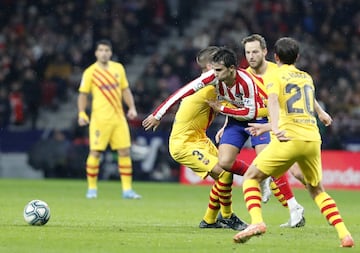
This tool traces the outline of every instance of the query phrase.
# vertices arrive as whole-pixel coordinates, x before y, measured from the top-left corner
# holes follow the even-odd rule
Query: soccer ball
[[[37,225],[39,226],[44,225],[49,221],[50,217],[50,209],[46,202],[45,202],[41,200],[32,200],[25,206],[23,214],[25,221],[30,225]]]

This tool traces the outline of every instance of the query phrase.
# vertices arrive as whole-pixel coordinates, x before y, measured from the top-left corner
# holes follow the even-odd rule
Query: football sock
[[[236,159],[233,164],[232,166],[229,170],[231,173],[243,176],[247,170],[249,166],[247,163],[242,160],[238,159]]]
[[[220,175],[220,176],[216,183],[216,188],[218,192],[219,200],[221,208],[221,213],[223,218],[230,218],[232,213],[233,213],[232,206],[232,192],[233,174],[229,172],[225,171]]]
[[[132,162],[130,156],[119,156],[118,159],[118,169],[121,181],[122,186],[122,190],[124,191],[132,189]]]
[[[339,238],[341,239],[343,238],[350,233],[347,229],[340,215],[339,211],[335,202],[326,192],[322,192],[315,197],[315,201],[320,210],[323,215],[331,225],[333,225],[337,231]]]
[[[203,219],[206,223],[211,224],[215,223],[216,221],[216,217],[220,208],[219,198],[217,189],[216,184],[216,182],[215,182],[210,190],[208,207],[206,211],[205,215]]]
[[[295,197],[293,197],[287,200],[289,210],[295,209],[298,205],[298,203]]]
[[[86,162],[86,171],[87,175],[88,189],[97,189],[97,181],[99,172],[99,168],[100,158],[89,155]]]
[[[278,178],[277,179],[273,177],[273,181],[271,184],[271,188],[274,195],[278,200],[284,207],[288,207],[289,204],[288,201],[289,200],[294,198],[294,196],[287,178],[286,174],[284,174],[284,175]],[[297,203],[295,199],[295,203],[293,200],[292,204],[298,204]],[[295,206],[289,206],[290,209],[294,207]]]
[[[245,203],[248,211],[251,217],[251,223],[254,224],[258,223],[263,222],[263,220],[261,208],[261,194],[260,185],[256,180],[252,179],[248,179],[243,182],[243,191]]]
[[[286,199],[285,199],[283,194],[282,194],[274,181],[273,180],[270,184],[270,188],[271,188],[273,194],[281,204],[285,207],[287,207],[287,203]]]

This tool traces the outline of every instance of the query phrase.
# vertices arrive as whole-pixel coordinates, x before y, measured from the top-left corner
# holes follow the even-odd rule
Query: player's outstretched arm
[[[149,116],[142,121],[142,125],[147,132],[149,129],[153,129],[154,132],[159,125],[160,123],[160,120],[157,120],[151,113]]]
[[[326,126],[332,125],[331,124],[333,120],[329,114],[321,108],[321,107],[317,100],[315,98],[315,110],[318,115],[319,118],[322,123]]]
[[[254,136],[258,136],[266,132],[272,131],[271,130],[271,124],[269,123],[248,123],[249,128],[248,126],[246,129],[250,134],[250,135]]]

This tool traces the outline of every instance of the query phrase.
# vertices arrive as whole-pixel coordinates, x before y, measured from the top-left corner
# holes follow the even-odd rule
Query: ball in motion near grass
[[[50,209],[47,203],[41,200],[32,200],[25,206],[23,214],[25,221],[30,225],[37,225],[39,226],[44,225],[49,221],[50,217]]]

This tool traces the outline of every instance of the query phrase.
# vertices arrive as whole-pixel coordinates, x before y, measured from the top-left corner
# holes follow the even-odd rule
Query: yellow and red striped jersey
[[[293,65],[288,65],[284,64],[271,73],[271,77],[267,81],[267,88],[268,94],[276,94],[278,97],[280,109],[279,122],[279,128],[286,131],[286,136],[293,140],[316,141],[320,141],[321,139],[315,116],[314,102],[315,96],[315,89],[312,77],[307,73],[298,69]]]
[[[91,93],[92,97],[92,107],[91,118],[98,120],[112,120],[115,118],[123,118],[124,116],[122,101],[122,90],[128,88],[129,84],[126,75],[125,70],[122,64],[110,60],[107,68],[102,68],[99,64],[95,63],[91,65],[84,71],[79,89],[79,92],[87,93]]]
[[[267,61],[267,67],[265,73],[261,76],[258,75],[254,73],[250,66],[245,70],[249,73],[250,73],[254,81],[257,86],[259,94],[265,104],[266,106],[267,104],[267,99],[268,97],[266,87],[265,88],[266,81],[263,81],[267,79],[268,79],[271,74],[272,71],[278,68],[277,64],[273,63],[274,62]]]

